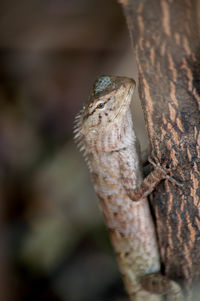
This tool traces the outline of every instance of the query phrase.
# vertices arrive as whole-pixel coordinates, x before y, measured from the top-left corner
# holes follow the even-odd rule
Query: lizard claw
[[[148,161],[156,168],[156,167],[161,165],[160,164],[158,157],[155,155],[155,151],[153,150],[152,149],[151,156],[148,157]]]
[[[156,168],[159,168],[157,167],[161,168],[160,162],[157,160],[159,159],[153,156],[149,157],[151,156],[148,156],[148,159],[149,163],[153,165],[155,169]],[[153,157],[153,160],[152,158]]]
[[[172,183],[176,184],[178,186],[183,187],[184,185],[185,184],[181,182],[176,180],[172,177],[168,175],[166,175],[166,178]]]

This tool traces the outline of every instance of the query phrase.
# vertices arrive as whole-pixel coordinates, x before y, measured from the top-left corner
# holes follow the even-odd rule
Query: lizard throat
[[[131,87],[130,87],[125,98],[123,100],[122,104],[120,106],[118,111],[112,120],[111,123],[122,113],[123,109],[127,109],[127,106],[129,106],[133,92],[133,88]]]

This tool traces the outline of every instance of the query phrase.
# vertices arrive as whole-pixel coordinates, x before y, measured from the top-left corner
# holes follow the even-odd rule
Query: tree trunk
[[[165,163],[167,167],[178,167],[172,171],[171,176],[184,184],[182,187],[168,181],[163,181],[156,189],[151,197],[155,214],[157,231],[164,274],[180,283],[183,287],[191,288],[191,285],[200,280],[200,168],[200,61],[197,7],[197,1],[193,0],[121,0],[133,42],[136,55],[140,85],[139,90],[151,147],[161,163]]]

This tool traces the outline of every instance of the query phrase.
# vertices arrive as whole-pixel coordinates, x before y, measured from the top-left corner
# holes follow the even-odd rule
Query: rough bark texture
[[[197,1],[189,0],[153,0],[149,1],[143,0],[121,0],[133,42],[136,55],[140,82],[140,94],[147,128],[151,146],[161,163],[165,160],[167,166],[178,168],[171,173],[175,179],[184,183],[182,188],[166,180],[157,187],[151,198],[155,213],[157,230],[164,274],[188,288],[200,280],[200,172],[200,55],[199,51],[200,43],[198,32]]]

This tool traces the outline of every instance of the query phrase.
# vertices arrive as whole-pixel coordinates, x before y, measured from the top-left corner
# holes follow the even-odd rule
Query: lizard
[[[163,295],[168,296],[169,300],[181,300],[181,290],[178,284],[172,280],[168,279],[160,273],[160,258],[154,223],[151,214],[148,201],[147,196],[162,179],[169,178],[168,171],[160,166],[158,162],[154,166],[154,170],[143,180],[138,143],[133,126],[130,105],[136,84],[134,80],[126,77],[110,76],[101,76],[95,81],[87,103],[83,107],[79,114],[75,117],[74,138],[81,152],[82,151],[91,174],[94,187],[96,193],[101,207],[110,236],[111,241],[125,286],[127,292],[131,301],[140,301],[148,299],[150,301],[161,301]]]

